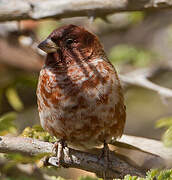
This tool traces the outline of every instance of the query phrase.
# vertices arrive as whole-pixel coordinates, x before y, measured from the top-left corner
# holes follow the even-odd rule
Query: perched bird
[[[83,28],[75,25],[68,25],[54,30],[42,43],[40,43],[38,47],[47,53],[45,63],[40,73],[37,91],[38,107],[41,125],[47,131],[52,135],[65,142],[70,146],[82,149],[87,149],[104,144],[105,145],[110,142],[112,138],[116,139],[122,135],[124,127],[126,116],[124,101],[121,86],[116,72],[113,66],[108,59],[101,44],[96,36]]]

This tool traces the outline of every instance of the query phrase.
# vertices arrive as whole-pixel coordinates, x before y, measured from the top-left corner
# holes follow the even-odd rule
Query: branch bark
[[[150,165],[163,163],[164,159],[168,159],[172,158],[171,149],[162,148],[163,145],[158,141],[145,139],[146,138],[141,138],[130,136],[124,135],[119,143],[110,146],[111,151],[110,154],[110,167],[107,168],[106,174],[110,178],[123,178],[127,174],[135,175],[140,176],[145,176],[144,170],[148,170],[144,167],[140,167],[137,163],[132,163],[131,160],[129,161],[127,156],[129,155],[134,157],[135,160],[139,155],[139,159],[141,156],[145,159],[146,156],[147,160],[141,163]],[[103,172],[107,165],[104,159],[100,159],[99,157],[101,153],[101,149],[94,149],[89,152],[83,152],[69,148],[64,148],[64,155],[61,164],[62,166],[67,167],[77,168],[91,172],[96,173],[99,177],[103,177]],[[52,153],[53,145],[52,143],[40,141],[35,139],[20,137],[14,137],[0,136],[0,153],[21,153],[27,155],[32,156],[44,153]],[[58,160],[56,157],[49,157],[48,163],[54,166],[58,166],[57,164]],[[133,146],[133,142],[135,142],[135,139],[137,143],[139,140],[139,148]],[[151,152],[146,152],[144,151],[146,147],[150,146],[151,143],[151,149],[147,149]],[[129,141],[131,145],[124,143]],[[161,148],[164,153],[161,153]],[[121,152],[123,148],[123,153],[119,153]],[[125,148],[128,152],[124,151]],[[133,151],[133,156],[131,152],[131,151]],[[154,152],[155,150],[155,154],[151,154]],[[151,163],[152,160],[155,163]],[[117,148],[114,149],[115,145]],[[124,153],[126,157],[122,154]],[[162,155],[161,157],[157,155]],[[152,166],[148,168],[153,168]],[[141,142],[145,142],[142,144]],[[138,161],[142,161],[140,159]]]
[[[96,149],[96,151],[99,155],[86,152],[83,152],[69,148],[65,148],[63,152],[64,152],[64,156],[61,165],[65,167],[79,168],[80,169],[96,173],[99,177],[103,177],[103,173],[106,165],[107,165],[104,160],[99,158],[101,151],[100,149]],[[52,143],[45,142],[29,138],[17,137],[11,137],[1,136],[0,139],[0,152],[3,153],[21,153],[27,155],[33,156],[38,154],[47,153],[52,153],[53,145]],[[109,166],[106,172],[106,176],[109,178],[122,178],[127,174],[135,175],[143,177],[145,175],[144,172],[131,165],[122,159],[117,155],[114,156],[114,152],[110,152],[110,168]],[[55,157],[51,157],[48,162],[53,166],[57,166],[58,159]],[[68,152],[69,150],[69,154],[68,156]]]
[[[172,0],[76,0],[78,1],[70,0],[43,0],[45,1],[39,0],[24,0],[26,1],[20,0],[0,0],[0,21],[22,20],[27,19],[35,19],[35,20],[47,18],[63,18],[81,16],[87,16],[104,17],[109,14],[117,12],[130,11],[143,11],[151,9],[153,10],[169,8],[172,8]]]

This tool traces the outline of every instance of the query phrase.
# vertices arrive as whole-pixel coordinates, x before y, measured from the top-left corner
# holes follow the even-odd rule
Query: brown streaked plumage
[[[41,43],[38,47],[48,53],[46,59],[45,64],[40,73],[39,81],[37,90],[38,104],[38,108],[42,127],[52,135],[64,140],[70,145],[75,147],[88,149],[104,143],[104,142],[108,143],[113,138],[117,138],[121,136],[123,132],[126,117],[125,108],[121,86],[116,72],[114,68],[107,58],[103,48],[98,39],[95,35],[85,30],[84,28],[73,25],[68,25],[55,30],[50,34],[46,40]]]

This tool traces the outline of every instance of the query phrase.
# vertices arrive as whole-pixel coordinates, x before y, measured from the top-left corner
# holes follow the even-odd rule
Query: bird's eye
[[[73,43],[75,41],[72,39],[67,39],[66,42],[67,45],[69,45]]]
[[[57,40],[55,37],[51,37],[51,40],[54,42],[58,41]]]

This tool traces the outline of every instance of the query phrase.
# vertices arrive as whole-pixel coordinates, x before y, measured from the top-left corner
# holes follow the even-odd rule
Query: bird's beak
[[[45,52],[48,53],[52,53],[58,51],[56,50],[60,48],[49,38],[48,38],[46,39],[39,44],[38,47],[39,48]]]

